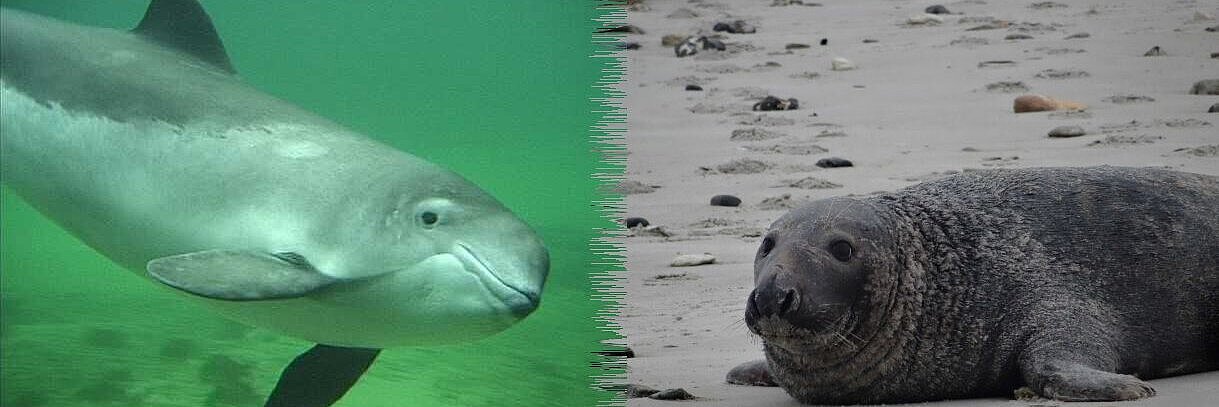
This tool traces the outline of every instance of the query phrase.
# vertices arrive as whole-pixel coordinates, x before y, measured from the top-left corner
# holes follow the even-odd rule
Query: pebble
[[[851,61],[847,59],[840,57],[836,57],[832,59],[832,65],[831,69],[834,71],[844,71],[857,69],[857,66]]]
[[[741,202],[740,198],[730,195],[714,195],[710,200],[710,205],[714,206],[735,207],[739,206]]]
[[[714,263],[716,259],[714,256],[708,253],[704,253],[702,254],[684,254],[676,256],[670,263],[670,267],[687,267],[710,264]]]
[[[836,157],[830,157],[818,160],[815,164],[817,167],[826,168],[852,167],[853,163],[850,161],[842,158]]]
[[[1168,55],[1158,46],[1154,46],[1142,56],[1146,57],[1165,56]]]
[[[828,38],[822,38],[819,43],[822,46],[827,46],[828,44]]]
[[[797,100],[793,98],[783,99],[772,96],[766,96],[763,100],[753,105],[751,110],[758,111],[797,110],[799,105]]]
[[[875,43],[879,41],[875,39],[874,39],[863,39],[862,42],[865,43]]]
[[[1209,79],[1196,82],[1191,89],[1190,94],[1197,95],[1219,95],[1219,79]]]
[[[651,396],[659,392],[659,390],[653,388],[645,385],[633,384],[628,384],[625,391],[627,398],[642,398]]]
[[[1217,104],[1214,104],[1209,108],[1208,113],[1219,113],[1219,103],[1215,103]]]
[[[1015,34],[1010,34],[1005,37],[1005,40],[1022,40],[1033,39],[1032,35],[1024,34],[1017,33]]]
[[[1065,138],[1082,136],[1086,134],[1085,130],[1081,127],[1077,126],[1060,126],[1051,130],[1048,134],[1049,137],[1054,138]]]
[[[748,34],[756,32],[756,28],[742,20],[736,20],[731,23],[724,23],[722,22],[714,24],[713,31],[720,32],[727,32],[733,34]]]
[[[644,227],[650,226],[650,222],[646,219],[641,217],[629,217],[624,220],[624,223],[627,228]]]
[[[924,12],[928,14],[936,14],[934,15],[943,14],[950,14],[949,10],[945,6],[936,4],[938,5],[933,5],[925,8]]]
[[[682,388],[677,388],[673,389],[667,389],[648,396],[649,398],[659,400],[693,400],[695,397]]]
[[[811,47],[807,44],[799,43],[789,43],[785,45],[785,49],[805,49]]]
[[[1080,32],[1082,33],[1077,33],[1066,36],[1064,39],[1080,39],[1089,38],[1091,34],[1084,32]]]
[[[702,91],[703,89],[702,87],[698,85],[690,84],[691,85],[686,85],[685,90],[688,91]]]

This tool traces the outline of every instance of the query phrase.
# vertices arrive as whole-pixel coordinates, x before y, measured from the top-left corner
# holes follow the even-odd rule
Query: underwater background
[[[604,71],[614,69],[614,58],[592,58],[605,50],[591,35],[608,13],[593,1],[277,1],[203,0],[240,76],[255,87],[408,152],[458,172],[498,198],[537,230],[551,253],[551,270],[539,310],[502,334],[470,344],[385,350],[367,373],[337,406],[588,406],[618,403],[620,396],[597,386],[622,377],[621,363],[593,353],[619,337],[604,323],[616,296],[598,291],[622,265],[602,241],[602,231],[615,229],[611,214],[602,211],[618,202],[593,176],[620,177],[621,165],[602,162],[605,146],[595,141],[596,126],[615,114],[605,108]],[[3,407],[50,406],[261,406],[284,365],[313,344],[228,321],[201,305],[124,270],[76,240],[4,187],[0,201],[0,401]],[[0,4],[82,24],[129,29],[143,16],[147,0],[70,1],[0,0]]]

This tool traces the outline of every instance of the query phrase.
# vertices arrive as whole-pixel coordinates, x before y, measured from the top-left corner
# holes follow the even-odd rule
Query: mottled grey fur
[[[792,211],[771,225],[755,263],[755,288],[747,308],[746,323],[762,338],[770,372],[776,382],[800,402],[824,404],[886,403],[1003,395],[1025,385],[1042,396],[1063,400],[1122,400],[1153,396],[1155,391],[1143,380],[1219,369],[1219,178],[1157,169],[1095,167],[980,171],[957,175],[871,198],[829,198]],[[844,239],[855,247],[849,262],[838,261],[827,246]]]

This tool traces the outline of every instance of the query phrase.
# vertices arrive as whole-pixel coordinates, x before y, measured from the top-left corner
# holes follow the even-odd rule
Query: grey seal
[[[745,322],[763,341],[767,364],[740,365],[727,379],[740,382],[768,375],[799,402],[821,404],[892,403],[1003,395],[1025,386],[1043,397],[1069,401],[1134,399],[1153,396],[1156,391],[1143,380],[1219,369],[1219,197],[1219,177],[1147,168],[1095,167],[976,171],[957,175],[872,197],[823,199],[785,214],[768,229],[755,257],[755,288],[747,300]]]

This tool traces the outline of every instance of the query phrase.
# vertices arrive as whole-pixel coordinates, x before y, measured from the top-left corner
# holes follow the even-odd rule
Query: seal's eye
[[[854,250],[850,243],[844,240],[837,240],[829,246],[829,250],[833,257],[839,261],[846,262],[850,260],[853,254]]]
[[[762,242],[758,252],[760,257],[764,257],[768,255],[770,251],[774,248],[775,243],[773,239],[769,237],[765,237]]]
[[[439,216],[434,212],[429,211],[425,211],[419,214],[419,218],[422,226],[429,229],[433,227],[437,224],[439,220]]]

